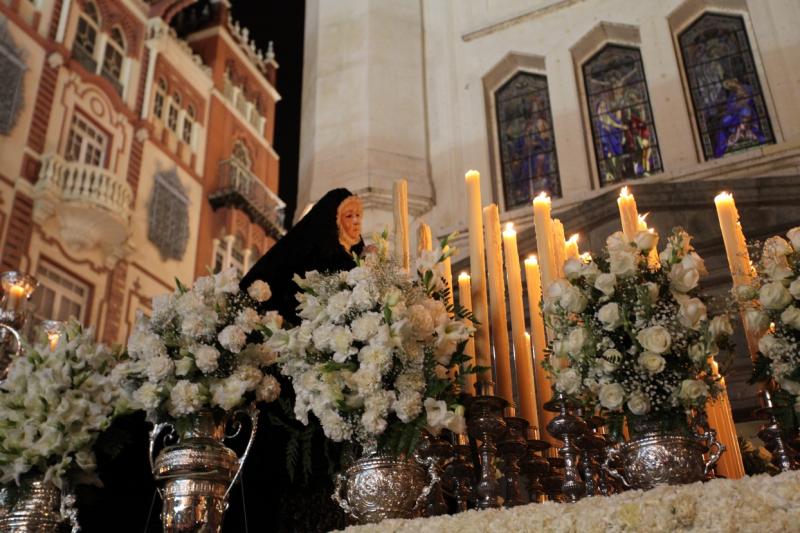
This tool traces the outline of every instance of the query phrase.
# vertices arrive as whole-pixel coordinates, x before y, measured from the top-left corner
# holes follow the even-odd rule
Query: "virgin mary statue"
[[[245,466],[242,480],[243,494],[233,497],[224,525],[224,531],[284,531],[325,531],[345,527],[344,516],[331,499],[333,487],[332,475],[339,467],[340,447],[326,440],[317,420],[309,420],[308,428],[296,421],[292,412],[294,399],[290,382],[282,377],[283,399],[261,407],[260,424],[253,450]],[[299,321],[296,310],[298,286],[292,279],[295,274],[302,276],[308,271],[331,272],[352,269],[355,265],[354,255],[359,256],[364,248],[361,232],[362,205],[359,198],[346,189],[337,188],[324,195],[305,216],[255,264],[239,283],[244,290],[255,280],[264,280],[271,286],[272,296],[265,304],[265,310],[277,310],[288,324],[297,325]]]

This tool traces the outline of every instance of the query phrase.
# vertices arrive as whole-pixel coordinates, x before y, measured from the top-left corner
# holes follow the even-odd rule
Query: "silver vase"
[[[40,477],[26,480],[19,485],[11,485],[0,488],[0,530],[4,533],[54,533],[58,531],[64,521],[61,513],[61,490],[51,483],[45,482]]]
[[[708,432],[701,436],[685,434],[671,434],[660,432],[655,432],[642,435],[608,450],[602,469],[620,481],[627,488],[647,490],[661,484],[679,485],[704,480],[708,472],[718,461],[725,447],[717,441],[714,432]],[[622,473],[611,465],[615,464],[623,469]],[[703,458],[708,451],[708,459]]]
[[[383,454],[373,454],[356,460],[344,473],[338,473],[333,498],[348,515],[359,524],[377,523],[385,519],[394,518],[414,518],[420,516],[426,500],[433,487],[440,481],[433,459],[427,459],[428,475],[419,463],[412,459],[405,459]]]
[[[257,410],[254,404],[247,408],[236,410],[216,418],[211,410],[203,410],[187,420],[188,424],[178,430],[175,425],[167,423],[157,424],[152,430],[150,440],[150,454],[152,471],[159,485],[158,490],[163,502],[161,517],[164,533],[185,533],[192,532],[215,533],[220,531],[231,488],[235,485],[255,438],[257,427]],[[240,457],[223,443],[225,439],[237,436],[241,429],[240,416],[250,417],[251,425],[251,434],[244,452]],[[153,461],[153,453],[159,437],[166,429],[170,429],[164,441],[172,443],[164,447]],[[226,433],[226,428],[231,428],[233,433]]]

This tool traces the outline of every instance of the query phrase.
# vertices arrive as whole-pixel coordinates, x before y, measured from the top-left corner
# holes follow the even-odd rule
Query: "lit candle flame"
[[[550,201],[550,199],[546,192],[542,191],[541,193],[534,198],[534,201]]]
[[[468,281],[470,280],[470,276],[467,272],[463,271],[459,274],[458,279],[460,281]]]
[[[625,185],[620,191],[620,198],[627,197],[629,197],[630,196],[627,185],[626,187]]]
[[[515,236],[516,234],[513,223],[512,222],[508,222],[505,226],[503,233],[503,236],[508,237]]]
[[[530,255],[524,260],[525,264],[536,265],[538,265],[538,259],[536,255]]]
[[[721,191],[715,198],[715,202],[718,202],[730,199],[732,199],[732,195],[729,192],[725,191]]]
[[[579,234],[577,233],[575,234],[573,234],[568,240],[568,242],[575,243],[577,244],[579,240]]]

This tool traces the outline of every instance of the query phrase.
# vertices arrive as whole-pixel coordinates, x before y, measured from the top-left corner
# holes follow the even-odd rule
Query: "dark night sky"
[[[286,203],[286,222],[290,225],[295,211],[298,171],[303,50],[305,0],[232,0],[233,17],[250,30],[250,34],[265,52],[269,41],[274,41],[274,49],[279,67],[277,75],[277,89],[283,99],[277,104],[274,147],[280,158],[280,184],[279,195]]]

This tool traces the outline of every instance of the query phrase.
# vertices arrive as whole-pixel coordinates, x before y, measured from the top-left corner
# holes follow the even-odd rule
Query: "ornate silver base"
[[[63,520],[60,510],[61,506],[61,491],[51,483],[46,483],[38,479],[25,481],[19,486],[5,486],[0,489],[0,531],[10,533],[54,533],[58,532]]]
[[[351,518],[360,524],[377,523],[388,518],[414,518],[420,516],[423,506],[432,488],[439,480],[432,460],[428,460],[428,471],[430,482],[426,479],[425,470],[414,460],[376,454],[356,461],[343,473],[338,474],[333,498]]]
[[[576,445],[576,439],[587,432],[586,422],[569,412],[570,405],[563,393],[556,392],[551,401],[545,404],[544,409],[552,412],[556,412],[559,414],[548,423],[547,430],[553,437],[563,442],[563,446],[559,450],[559,454],[564,460],[564,477],[562,487],[562,493],[568,502],[576,502],[585,495],[585,484],[580,475],[578,468],[578,454],[579,450]]]
[[[661,484],[685,484],[703,480],[709,470],[718,460],[724,448],[711,435],[707,447],[694,437],[681,435],[649,434],[632,440],[617,447],[609,449],[607,457],[602,468],[615,478],[619,480],[628,488],[647,490]],[[615,461],[624,468],[623,474],[611,466]],[[714,447],[707,461],[702,455]]]
[[[445,468],[445,476],[452,481],[452,490],[455,501],[457,511],[462,512],[468,510],[474,500],[474,468],[471,456],[471,448],[467,445],[460,444],[453,447],[454,454],[452,459]]]
[[[478,449],[481,470],[476,490],[478,498],[477,505],[478,509],[496,508],[501,506],[494,464],[497,452],[496,442],[506,429],[506,423],[502,413],[508,403],[505,399],[495,396],[475,396],[466,398],[467,416],[467,424],[470,436],[480,442]]]

